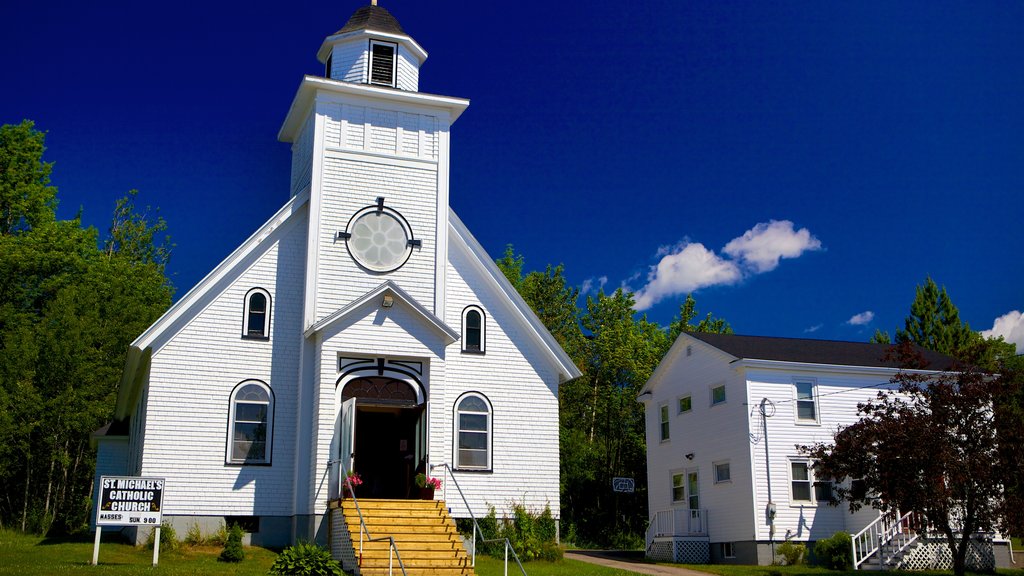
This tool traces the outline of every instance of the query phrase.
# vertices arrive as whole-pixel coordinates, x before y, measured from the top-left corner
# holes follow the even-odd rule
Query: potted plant
[[[420,498],[426,500],[433,500],[435,490],[440,488],[442,483],[440,479],[428,477],[422,472],[415,477],[415,483],[420,489]]]
[[[358,473],[354,472],[348,472],[346,477],[342,482],[342,498],[353,496],[354,489],[364,483]]]

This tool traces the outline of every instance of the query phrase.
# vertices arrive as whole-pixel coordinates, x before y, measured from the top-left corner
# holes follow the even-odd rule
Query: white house
[[[830,483],[816,481],[809,461],[795,446],[831,441],[838,426],[857,422],[857,404],[875,397],[897,371],[895,363],[883,359],[888,346],[877,344],[684,332],[679,337],[638,396],[645,406],[650,526],[646,539],[649,556],[672,561],[765,564],[773,562],[773,545],[787,539],[808,544],[842,531],[854,534],[880,518],[877,510],[866,508],[852,515],[846,506],[829,506],[834,491]],[[930,371],[949,369],[953,361],[944,355],[921,349]],[[996,552],[998,563],[1006,563],[1005,548]]]
[[[360,7],[342,28],[326,38],[316,56],[325,66],[324,76],[304,76],[278,136],[292,149],[291,190],[282,191],[283,206],[131,345],[118,395],[114,423],[94,436],[98,449],[97,474],[123,474],[166,478],[163,515],[182,533],[195,523],[206,529],[239,520],[252,534],[252,542],[275,545],[325,536],[328,500],[337,496],[340,464],[365,480],[356,495],[366,498],[407,498],[418,470],[444,478],[449,464],[474,514],[515,502],[559,514],[558,386],[581,374],[449,206],[449,138],[452,125],[469,105],[469,100],[418,92],[418,77],[427,54],[385,9],[375,5]],[[445,499],[454,517],[470,513],[450,479],[436,497]]]

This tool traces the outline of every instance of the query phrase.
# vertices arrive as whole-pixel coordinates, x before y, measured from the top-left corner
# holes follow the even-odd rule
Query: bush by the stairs
[[[849,570],[852,566],[852,540],[850,535],[845,532],[837,532],[830,538],[819,540],[814,547],[815,562],[819,565],[834,570]]]
[[[298,541],[298,543],[283,550],[270,568],[269,573],[273,575],[322,576],[343,576],[344,572],[337,560],[332,559],[328,550],[314,543]]]
[[[489,509],[487,516],[477,519],[484,539],[492,539],[507,538],[521,561],[539,559],[553,561],[561,560],[563,551],[556,542],[556,524],[549,506],[539,513],[531,511],[521,504],[514,504],[511,510],[512,515],[499,520],[493,507]],[[504,558],[504,542],[492,542],[478,545],[478,552],[498,558]],[[468,538],[472,539],[472,523],[460,523],[460,529]]]
[[[798,565],[802,563],[806,552],[806,545],[800,543],[796,543],[786,540],[777,546],[776,553],[781,556],[785,565],[790,566]]]
[[[228,537],[224,548],[218,559],[219,561],[236,563],[244,560],[244,550],[242,546],[242,540],[244,533],[241,527],[236,523],[231,526],[228,532]]]

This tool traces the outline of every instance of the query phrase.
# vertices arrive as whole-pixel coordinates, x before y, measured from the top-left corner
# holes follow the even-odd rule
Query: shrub
[[[160,546],[162,551],[172,551],[177,549],[179,543],[176,536],[176,532],[170,523],[162,522],[160,528]],[[151,549],[154,547],[156,530],[155,527],[149,534],[146,541],[146,546]]]
[[[225,546],[228,540],[228,530],[226,524],[221,524],[216,532],[205,539],[206,544],[212,546]]]
[[[275,575],[318,576],[343,576],[344,574],[339,563],[331,557],[329,551],[313,543],[299,541],[296,545],[289,547],[282,551],[270,568],[269,573]]]
[[[236,563],[244,560],[244,550],[242,546],[242,540],[244,533],[241,527],[235,522],[228,531],[228,537],[223,550],[218,559],[219,561]]]
[[[793,542],[787,540],[778,545],[776,551],[778,555],[782,556],[785,565],[798,565],[802,563],[806,550],[806,545],[799,543],[794,544]]]
[[[814,547],[815,562],[819,565],[834,570],[849,570],[852,566],[852,540],[850,535],[845,532],[837,532],[830,538],[819,540]]]
[[[201,530],[198,523],[193,522],[188,529],[186,536],[183,542],[190,547],[200,546],[206,543],[202,535]]]

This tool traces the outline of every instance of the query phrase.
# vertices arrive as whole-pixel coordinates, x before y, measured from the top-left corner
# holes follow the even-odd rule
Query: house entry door
[[[353,462],[355,441],[356,425],[356,398],[350,398],[342,403],[340,414],[340,431],[339,451],[337,457],[343,464],[343,468],[341,474],[344,474],[344,470],[353,471]]]

